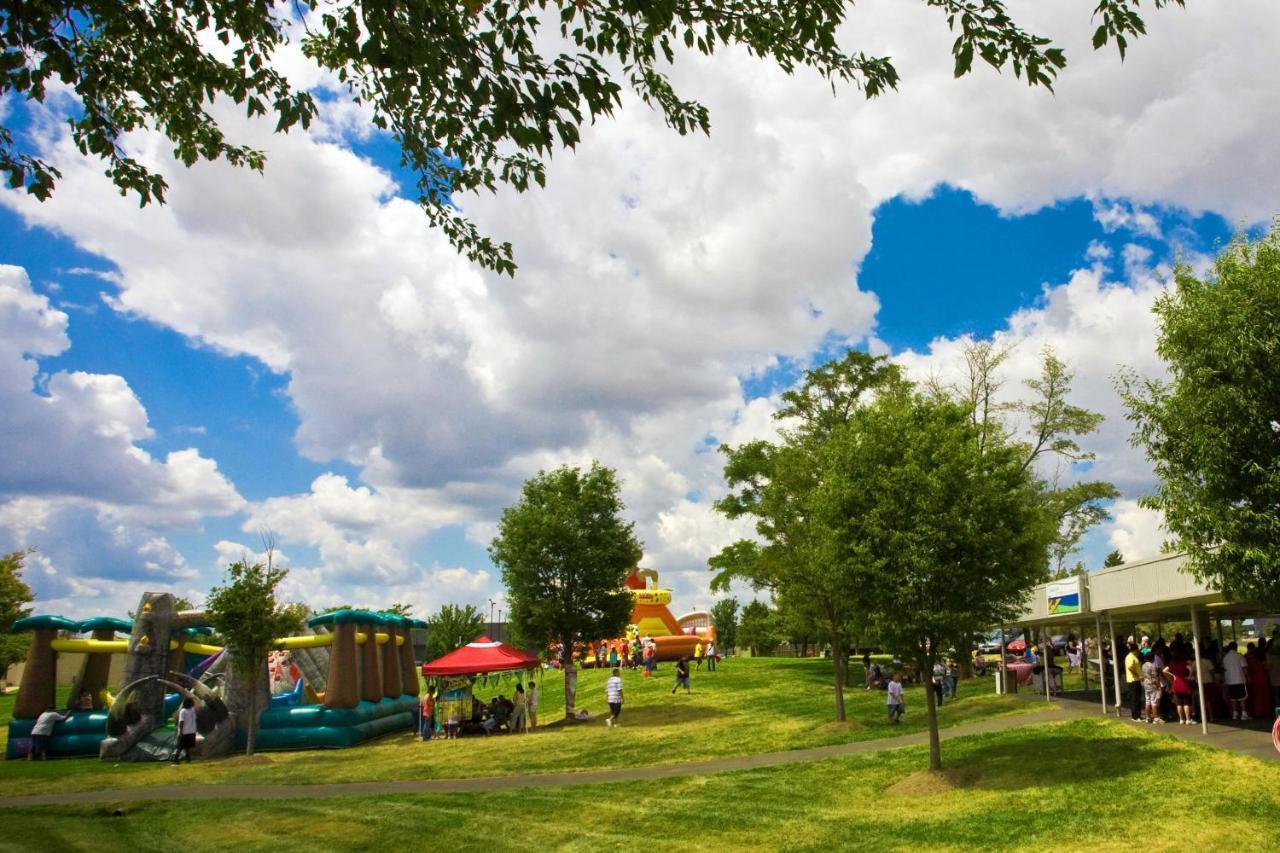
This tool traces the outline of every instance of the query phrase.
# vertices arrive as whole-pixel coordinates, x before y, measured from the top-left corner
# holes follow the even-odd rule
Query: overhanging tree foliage
[[[1119,386],[1135,429],[1132,441],[1152,459],[1158,479],[1156,491],[1142,503],[1163,512],[1165,525],[1191,557],[1191,568],[1200,579],[1220,585],[1226,596],[1280,608],[1280,368],[1280,224],[1275,224],[1267,235],[1254,242],[1239,236],[1217,257],[1212,272],[1201,279],[1186,263],[1175,267],[1174,282],[1153,307],[1159,323],[1157,350],[1170,372],[1168,381],[1123,375]]]
[[[234,653],[232,660],[237,675],[248,691],[246,755],[252,755],[259,713],[258,694],[267,654],[276,638],[288,635],[300,626],[306,610],[293,605],[282,605],[277,602],[276,591],[289,572],[266,565],[239,561],[228,566],[224,583],[211,589],[206,605],[210,623]]]
[[[779,4],[770,0],[538,0],[373,2],[369,0],[297,0],[289,5],[237,0],[120,0],[0,0],[0,99],[12,93],[38,104],[64,85],[79,97],[82,109],[70,120],[72,140],[83,155],[102,159],[115,186],[145,203],[163,200],[167,181],[124,148],[125,133],[154,127],[173,143],[175,158],[187,165],[217,159],[262,170],[266,153],[228,139],[210,109],[216,99],[236,104],[248,114],[275,118],[277,132],[308,125],[318,110],[310,93],[295,88],[274,63],[276,52],[294,38],[321,67],[334,72],[356,100],[370,108],[374,125],[392,134],[401,147],[403,164],[417,174],[418,202],[467,257],[499,271],[514,272],[511,247],[480,234],[451,201],[451,194],[510,185],[521,191],[545,181],[545,166],[554,149],[576,146],[582,124],[613,114],[625,85],[661,112],[677,133],[710,130],[706,107],[675,92],[665,69],[683,53],[705,54],[734,44],[785,69],[813,68],[836,85],[855,85],[870,97],[896,87],[899,77],[891,59],[843,47],[838,36],[852,2],[831,0]],[[1021,28],[1000,0],[924,0],[938,10],[956,36],[953,48],[955,76],[970,72],[974,58],[1049,89],[1067,58],[1050,40]],[[21,143],[9,125],[0,125],[0,166],[10,185],[47,199],[60,176],[59,172]],[[1129,40],[1146,32],[1137,0],[1097,0],[1094,49],[1114,41],[1123,57]],[[1152,0],[1156,8],[1184,0]]]
[[[967,406],[935,397],[898,393],[880,395],[826,442],[820,457],[821,482],[805,505],[816,527],[824,531],[825,550],[834,574],[848,582],[850,604],[868,619],[877,637],[889,647],[913,657],[926,674],[943,651],[1009,618],[1021,608],[1027,590],[1044,576],[1048,545],[1054,536],[1053,520],[1042,501],[1039,484],[1024,463],[1022,450],[994,436],[980,449],[977,427]],[[926,690],[932,769],[942,767],[933,692]]]
[[[504,510],[489,551],[507,589],[511,621],[520,639],[543,646],[554,640],[564,647],[566,719],[573,717],[576,674],[573,658],[577,644],[622,635],[632,611],[632,597],[625,586],[625,579],[644,553],[634,533],[634,524],[622,520],[623,505],[616,476],[610,468],[594,463],[586,472],[570,465],[539,474],[524,484],[520,501]]]
[[[485,622],[484,617],[474,606],[469,604],[464,606],[445,604],[427,620],[426,639],[426,655],[429,662],[466,645],[484,633]]]
[[[35,596],[22,577],[26,559],[31,551],[16,551],[0,556],[0,680],[10,666],[25,660],[32,636],[30,632],[11,635],[10,631],[14,622],[31,614],[32,610],[28,605],[35,600]]]

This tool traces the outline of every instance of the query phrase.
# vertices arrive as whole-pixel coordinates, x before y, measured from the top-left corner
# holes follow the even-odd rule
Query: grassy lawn
[[[289,784],[498,775],[638,766],[816,746],[895,735],[925,729],[924,699],[920,687],[907,689],[907,715],[902,724],[892,727],[886,719],[883,692],[847,691],[848,724],[835,726],[830,660],[765,658],[727,661],[716,673],[693,671],[693,695],[670,695],[673,666],[665,664],[655,679],[643,680],[637,672],[624,674],[626,701],[620,729],[608,730],[602,721],[542,729],[524,738],[506,735],[421,743],[407,733],[350,749],[272,753],[252,765],[236,759],[193,764],[176,771],[165,765],[105,764],[93,759],[73,759],[43,763],[12,761],[0,764],[0,795],[140,786],[184,780],[207,783],[248,782]],[[939,721],[949,726],[994,716],[1039,710],[1033,704],[993,695],[990,678],[964,683],[960,701],[942,707]],[[562,676],[549,673],[541,685],[540,720],[544,724],[563,716]],[[604,709],[604,672],[589,670],[580,674],[578,705],[598,714]],[[512,681],[478,688],[480,697],[512,692]],[[860,685],[861,664],[852,668]]]
[[[343,798],[308,802],[225,801],[128,805],[120,818],[103,806],[10,810],[6,821],[45,849],[148,850],[347,850],[394,847],[484,851],[561,849],[582,851],[656,849],[721,851],[741,848],[827,851],[833,849],[906,850],[1130,850],[1137,830],[1144,827],[1142,850],[1274,849],[1280,820],[1280,766],[1100,721],[1082,720],[957,739],[943,745],[946,773],[941,779],[921,771],[927,760],[925,748],[900,749],[821,762],[666,781],[467,794]],[[28,846],[5,839],[0,850]]]

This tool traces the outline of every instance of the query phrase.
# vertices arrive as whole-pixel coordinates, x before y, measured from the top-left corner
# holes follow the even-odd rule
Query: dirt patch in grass
[[[812,731],[819,734],[830,734],[849,733],[859,731],[864,727],[858,721],[852,720],[847,720],[843,722],[831,722],[816,728]]]
[[[889,796],[922,797],[947,793],[954,790],[975,787],[980,775],[977,770],[964,768],[960,769],[945,768],[941,771],[920,771],[903,778],[885,790]]]

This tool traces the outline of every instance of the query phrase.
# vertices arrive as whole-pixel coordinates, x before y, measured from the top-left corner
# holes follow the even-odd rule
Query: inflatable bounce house
[[[671,589],[659,588],[657,570],[636,568],[625,580],[634,600],[631,622],[633,636],[652,638],[655,645],[655,658],[660,661],[678,660],[682,657],[692,657],[697,645],[715,639],[715,630],[707,621],[684,618],[678,622],[669,609],[672,598]]]
[[[31,730],[39,714],[56,706],[58,653],[83,653],[83,661],[70,686],[70,718],[56,725],[48,749],[52,756],[95,756],[115,760],[153,760],[169,756],[177,735],[168,723],[184,698],[195,704],[198,733],[196,754],[217,756],[243,745],[251,707],[259,714],[255,742],[258,749],[296,749],[350,746],[385,733],[413,729],[419,686],[410,632],[426,623],[394,614],[360,610],[339,610],[310,619],[307,634],[277,639],[257,681],[258,701],[231,662],[235,651],[197,640],[212,634],[204,611],[176,611],[172,594],[145,593],[133,622],[105,617],[76,621],[46,614],[15,621],[13,632],[31,631],[33,636],[9,728],[6,758],[24,757],[30,749]],[[124,656],[123,676],[114,695],[109,688],[112,657]]]

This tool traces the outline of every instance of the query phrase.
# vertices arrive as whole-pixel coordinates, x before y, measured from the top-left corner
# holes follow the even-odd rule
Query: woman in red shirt
[[[1168,678],[1172,679],[1172,691],[1180,725],[1192,725],[1192,690],[1189,682],[1190,670],[1186,658],[1180,656],[1163,668],[1163,674]]]

